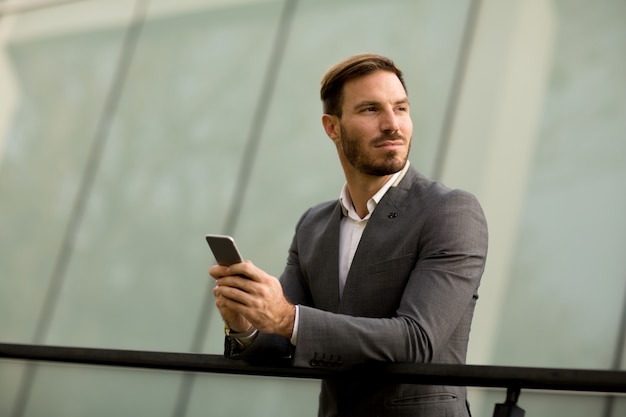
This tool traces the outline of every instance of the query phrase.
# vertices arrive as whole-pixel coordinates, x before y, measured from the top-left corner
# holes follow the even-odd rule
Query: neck
[[[382,176],[372,176],[360,174],[352,176],[346,175],[347,187],[355,210],[361,218],[365,217],[369,212],[367,207],[367,203],[381,188],[392,175]]]

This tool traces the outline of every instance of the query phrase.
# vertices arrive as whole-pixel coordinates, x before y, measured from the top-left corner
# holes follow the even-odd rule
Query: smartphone
[[[240,253],[235,243],[234,239],[230,236],[225,235],[207,234],[206,236],[206,240],[210,247],[214,255],[216,260],[219,265],[228,266],[237,263],[243,262],[243,258]]]

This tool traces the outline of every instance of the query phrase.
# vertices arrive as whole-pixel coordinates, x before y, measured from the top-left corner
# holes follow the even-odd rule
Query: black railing
[[[188,372],[213,373],[318,379],[356,377],[363,375],[400,383],[502,388],[507,390],[506,402],[495,406],[494,417],[523,417],[524,411],[516,404],[522,389],[612,393],[626,393],[626,371],[593,370],[579,369],[515,367],[500,366],[464,365],[401,363],[370,363],[343,369],[303,368],[290,366],[287,362],[274,362],[270,364],[252,364],[241,361],[230,360],[218,355],[87,348],[0,343],[0,358],[33,361],[60,362],[104,366],[142,368]]]

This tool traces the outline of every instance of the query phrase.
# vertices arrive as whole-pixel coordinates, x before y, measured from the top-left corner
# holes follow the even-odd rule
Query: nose
[[[388,132],[394,132],[399,130],[399,122],[398,117],[392,109],[388,109],[382,112],[381,111],[380,121],[380,125],[381,131]]]

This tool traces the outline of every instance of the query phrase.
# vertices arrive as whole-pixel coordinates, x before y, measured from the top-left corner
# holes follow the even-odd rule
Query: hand
[[[252,262],[248,261],[227,267],[216,265],[209,270],[210,275],[216,279],[216,286],[213,291],[216,300],[216,304],[226,323],[235,331],[246,331],[253,327],[263,332],[281,335],[288,338],[292,335],[295,318],[295,306],[287,301],[278,280],[257,267]]]
[[[227,272],[228,268],[223,266],[215,265],[209,270],[209,274],[214,277],[217,281],[215,288],[213,290],[216,305],[219,310],[223,320],[230,329],[235,332],[245,332],[252,328],[251,324],[244,316],[228,307],[229,300],[222,296],[218,290],[220,280],[229,275]]]

